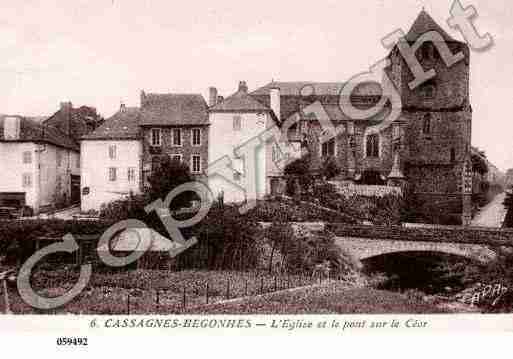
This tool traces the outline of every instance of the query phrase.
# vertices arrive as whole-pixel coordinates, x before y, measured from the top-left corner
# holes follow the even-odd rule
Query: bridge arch
[[[483,264],[487,263],[496,258],[496,253],[486,246],[473,244],[418,241],[379,240],[363,238],[340,238],[337,243],[360,261],[381,255],[405,252],[427,252],[449,254],[463,257]]]

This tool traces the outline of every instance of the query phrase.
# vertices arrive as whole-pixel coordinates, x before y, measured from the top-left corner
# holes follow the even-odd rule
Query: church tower
[[[469,197],[465,190],[465,168],[471,146],[471,123],[472,111],[469,99],[469,49],[467,44],[453,39],[438,25],[426,11],[422,10],[409,31],[401,41],[394,47],[389,56],[391,64],[385,71],[399,92],[402,100],[402,117],[406,124],[404,134],[404,148],[401,153],[404,173],[410,189],[420,202],[426,203],[425,208],[438,208],[450,224],[468,219]],[[407,65],[408,54],[405,48],[413,49],[409,56],[414,57],[425,72],[435,70],[435,76],[417,85],[415,71],[411,69],[411,60]]]

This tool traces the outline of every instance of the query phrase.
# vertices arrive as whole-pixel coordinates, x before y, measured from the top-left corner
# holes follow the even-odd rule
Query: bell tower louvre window
[[[367,136],[366,143],[366,156],[369,157],[379,157],[379,135],[377,134],[372,134]]]

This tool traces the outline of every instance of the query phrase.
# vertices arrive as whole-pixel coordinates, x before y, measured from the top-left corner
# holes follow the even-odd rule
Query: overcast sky
[[[139,91],[201,93],[207,98],[208,86],[217,86],[222,96],[235,92],[239,80],[246,80],[251,91],[273,80],[288,81],[345,81],[368,68],[387,54],[379,39],[397,28],[408,30],[423,6],[454,38],[461,39],[460,34],[446,26],[451,0],[428,1],[412,0],[393,1],[375,0],[345,1],[338,0],[294,1],[265,1],[219,0],[206,2],[194,0],[180,1],[63,0],[59,1],[2,1],[0,16],[0,113],[31,115],[49,115],[56,111],[61,101],[71,100],[75,106],[86,105],[95,106],[101,114],[108,117],[118,110],[121,100],[129,106],[139,106]],[[473,144],[486,151],[489,158],[503,170],[513,166],[512,120],[509,116],[513,95],[513,4],[505,0],[475,0],[461,2],[465,6],[473,4],[480,14],[475,23],[481,33],[490,32],[496,43],[489,51],[471,54],[471,101],[473,108]]]

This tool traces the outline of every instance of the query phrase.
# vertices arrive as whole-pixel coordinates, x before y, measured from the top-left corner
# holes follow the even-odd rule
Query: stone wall
[[[443,226],[438,226],[430,228],[411,228],[399,226],[376,226],[354,225],[332,223],[327,225],[327,229],[333,232],[338,236],[343,237],[374,238],[373,239],[408,241],[417,241],[440,242],[460,243],[479,244],[493,246],[502,246],[513,247],[513,230],[505,229],[496,229],[477,227]]]

